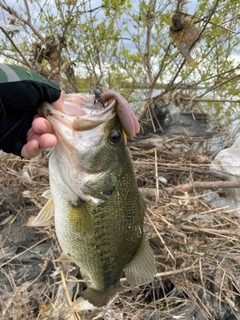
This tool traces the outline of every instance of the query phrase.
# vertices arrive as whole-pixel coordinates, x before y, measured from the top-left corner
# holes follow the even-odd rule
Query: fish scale
[[[49,105],[45,106],[44,113],[54,128],[57,139],[57,144],[50,158],[49,167],[51,198],[35,220],[35,224],[53,211],[50,207],[54,205],[54,218],[57,237],[65,255],[72,261],[78,265],[82,274],[86,279],[88,287],[83,293],[83,298],[96,306],[102,306],[109,302],[117,293],[123,290],[120,284],[120,279],[124,270],[130,285],[138,285],[150,282],[153,278],[155,273],[155,262],[153,252],[146,240],[143,231],[143,224],[145,209],[145,204],[138,190],[131,159],[126,143],[125,132],[131,132],[131,128],[125,130],[126,116],[134,117],[132,111],[126,109],[130,107],[126,104],[114,107],[114,103],[95,114],[94,113],[76,117],[70,116],[55,110]],[[136,125],[137,121],[133,119],[130,123]],[[89,98],[87,98],[88,107],[89,109]],[[83,107],[80,114],[84,114]],[[85,101],[82,97],[78,100]]]
[[[135,204],[136,200],[130,201],[118,196],[119,189],[123,188],[127,191],[126,184],[129,188],[129,182],[132,179],[122,179],[111,198],[96,207],[87,204],[90,216],[94,221],[94,236],[87,236],[82,229],[80,224],[75,223],[82,217],[75,206],[74,208],[75,216],[70,213],[66,214],[66,201],[68,204],[68,199],[67,195],[71,194],[70,200],[73,196],[71,190],[65,185],[61,192],[58,186],[64,183],[60,181],[61,175],[56,171],[57,167],[52,161],[55,157],[51,157],[50,165],[54,168],[53,175],[51,172],[50,179],[51,187],[53,196],[56,185],[57,193],[56,200],[54,201],[55,209],[55,225],[58,238],[63,251],[80,267],[82,271],[91,281],[93,287],[97,287],[99,291],[103,291],[110,285],[117,284],[121,276],[123,269],[135,254],[142,236],[141,226],[142,222],[139,218],[139,208]],[[129,219],[125,218],[126,212],[136,222],[129,225]],[[113,205],[116,205],[116,199],[118,203],[117,206],[113,211]],[[135,198],[139,195],[137,190]],[[125,175],[129,177],[129,173]],[[80,228],[76,228],[78,224]],[[72,220],[75,220],[73,224]]]

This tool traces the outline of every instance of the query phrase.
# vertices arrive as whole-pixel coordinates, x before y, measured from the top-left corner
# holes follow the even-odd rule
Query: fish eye
[[[115,129],[116,130],[113,130],[110,134],[110,142],[114,144],[115,144],[121,141],[121,132]]]

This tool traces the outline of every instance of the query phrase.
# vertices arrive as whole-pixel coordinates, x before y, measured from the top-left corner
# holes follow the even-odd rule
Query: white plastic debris
[[[225,149],[219,152],[215,158],[212,162],[210,166],[210,173],[218,178],[230,181],[236,181],[240,180],[240,135],[230,148]],[[238,209],[234,213],[235,215],[240,217],[240,188],[229,188],[228,193],[229,197],[226,200],[226,205],[231,209]]]

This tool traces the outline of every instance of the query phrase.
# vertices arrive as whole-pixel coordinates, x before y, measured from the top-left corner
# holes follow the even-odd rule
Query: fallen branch
[[[176,274],[185,272],[190,271],[196,269],[200,268],[199,267],[199,265],[194,265],[194,264],[191,266],[183,268],[170,271],[163,272],[157,273],[155,274],[155,278],[160,278],[168,276],[171,276]],[[120,281],[123,282],[127,281],[127,278],[121,278]]]
[[[164,140],[161,137],[157,136],[155,137],[153,137],[145,139],[139,139],[133,138],[128,141],[128,145],[133,146],[139,148],[153,148],[157,147],[158,148],[162,148],[164,144]]]
[[[6,265],[8,264],[12,261],[20,257],[21,255],[26,253],[26,252],[31,250],[38,245],[47,240],[51,238],[47,237],[45,237],[45,238],[34,244],[30,247],[26,249],[18,254],[14,255],[12,258],[5,262],[0,265],[0,269],[1,268]]]
[[[187,231],[198,232],[208,233],[213,235],[220,236],[233,241],[239,238],[239,228],[234,229],[236,230],[231,230],[231,234],[228,230],[221,229],[221,230],[214,228],[204,228],[192,226],[184,225],[181,228]]]
[[[202,182],[197,181],[190,183],[179,185],[175,187],[169,187],[162,189],[157,190],[156,188],[139,188],[140,191],[143,196],[152,198],[156,196],[157,194],[162,195],[166,194],[171,195],[177,192],[186,192],[191,191],[191,190],[196,188],[207,189],[230,188],[240,188],[240,180],[238,181],[210,181],[212,182],[206,181],[200,181]]]

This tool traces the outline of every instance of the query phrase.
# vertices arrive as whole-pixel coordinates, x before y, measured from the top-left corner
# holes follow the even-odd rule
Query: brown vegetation
[[[240,257],[240,228],[239,219],[227,208],[215,208],[205,200],[206,193],[220,193],[216,182],[208,173],[210,155],[199,153],[193,143],[187,151],[177,145],[176,140],[167,140],[160,146],[150,149],[137,147],[130,143],[130,147],[138,183],[141,190],[154,190],[155,194],[146,195],[147,209],[145,230],[156,257],[157,265],[157,274],[153,283],[142,287],[128,288],[106,307],[89,312],[74,313],[76,307],[74,302],[84,288],[84,282],[80,277],[78,268],[72,263],[61,264],[54,261],[61,253],[52,225],[42,228],[31,228],[24,226],[30,216],[36,215],[45,202],[41,195],[48,187],[48,173],[47,166],[48,154],[30,161],[20,159],[9,155],[1,154],[0,221],[1,234],[0,241],[1,246],[0,257],[0,302],[2,310],[0,319],[96,319],[223,319],[228,313],[239,315],[240,289]],[[205,181],[213,184],[214,190],[197,189]],[[192,185],[189,189],[181,190],[178,185]],[[170,188],[174,189],[175,193],[167,192]],[[129,286],[123,277],[123,285]],[[189,144],[186,139],[185,146]],[[160,181],[165,181],[165,185]]]

